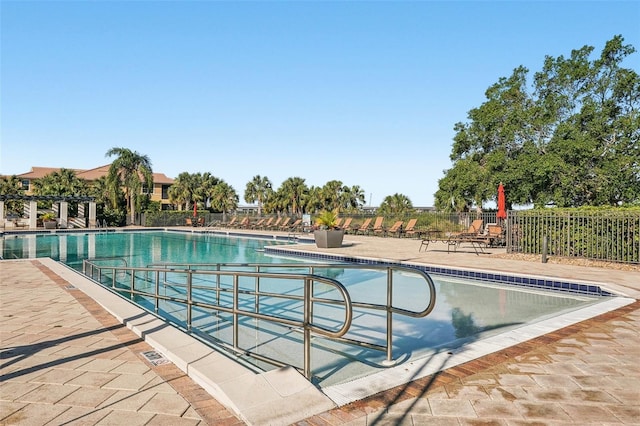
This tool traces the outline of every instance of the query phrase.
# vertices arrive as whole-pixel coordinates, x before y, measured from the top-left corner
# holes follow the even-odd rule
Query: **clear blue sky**
[[[627,43],[640,50],[640,1],[472,1],[375,1],[274,1],[252,2],[184,1],[1,1],[1,133],[0,174],[21,174],[36,166],[88,169],[112,162],[105,154],[111,147],[125,147],[150,157],[154,170],[175,178],[180,172],[209,172],[233,186],[243,200],[245,185],[256,175],[267,176],[277,188],[287,177],[302,177],[308,185],[321,186],[332,179],[363,188],[368,204],[378,205],[388,194],[403,193],[417,206],[430,206],[444,170],[449,168],[454,124],[466,120],[468,111],[485,101],[484,90],[522,64],[533,73],[541,69],[545,55],[564,56],[585,45],[594,46],[596,55],[614,35],[621,34]],[[638,52],[623,65],[640,71]]]

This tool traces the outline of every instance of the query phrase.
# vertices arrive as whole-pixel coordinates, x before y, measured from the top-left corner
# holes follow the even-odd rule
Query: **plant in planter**
[[[337,226],[338,212],[334,211],[324,210],[318,216],[315,221],[317,228],[314,232],[314,236],[317,247],[322,248],[334,248],[341,247],[345,231]]]
[[[57,222],[53,213],[49,212],[45,212],[47,213],[42,214],[41,218],[43,225],[45,229],[55,229],[57,226]]]

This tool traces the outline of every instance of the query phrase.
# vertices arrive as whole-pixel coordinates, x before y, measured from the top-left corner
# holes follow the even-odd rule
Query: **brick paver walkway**
[[[64,424],[105,425],[241,425],[240,421],[174,365],[170,363],[153,366],[140,354],[153,349],[91,299],[36,261],[0,261],[1,340],[0,367],[0,425],[60,425]]]
[[[581,425],[640,424],[640,301],[625,307],[529,341],[380,394],[307,419],[297,425],[550,425],[571,423]]]

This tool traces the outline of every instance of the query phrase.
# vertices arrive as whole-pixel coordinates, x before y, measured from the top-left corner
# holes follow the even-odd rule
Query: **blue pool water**
[[[437,297],[435,310],[425,318],[394,316],[394,352],[401,363],[437,351],[453,349],[467,343],[598,303],[602,297],[543,291],[433,275]],[[211,234],[157,231],[153,232],[66,233],[40,235],[6,236],[0,240],[3,259],[50,257],[80,271],[83,259],[102,259],[115,262],[126,262],[127,266],[140,267],[162,263],[295,263],[295,259],[264,254],[264,247],[289,243],[272,239],[238,238]],[[385,356],[380,352],[318,338],[314,342],[313,368],[314,380],[323,387],[365,376],[381,369]],[[301,349],[299,331],[280,326],[266,325],[259,329],[253,323],[247,325],[240,335],[243,345],[300,367]],[[346,286],[353,302],[384,303],[386,295],[386,277],[373,271],[345,269],[337,265],[323,272]],[[356,308],[353,317],[353,324],[347,337],[382,344],[385,340],[385,317],[383,313]],[[396,285],[393,297],[394,306],[416,310],[423,309],[430,296],[425,285],[412,276],[399,276],[393,279]],[[232,338],[228,320],[224,315],[213,315],[205,310],[197,310],[194,320],[194,331],[227,344]],[[178,324],[184,324],[185,314],[181,306],[166,302],[159,307],[161,315]],[[274,301],[270,307],[267,301],[265,309],[285,311],[294,315],[302,310],[300,303]],[[324,311],[314,313],[330,323],[338,311],[326,306]],[[152,302],[139,297],[137,303],[152,310]],[[297,291],[274,284],[273,291]],[[212,295],[201,289],[198,297],[207,300]],[[262,362],[248,361],[261,368],[270,368]],[[263,289],[269,290],[269,281],[265,281]],[[300,263],[309,263],[309,258],[301,259]],[[172,288],[177,294],[184,290]]]

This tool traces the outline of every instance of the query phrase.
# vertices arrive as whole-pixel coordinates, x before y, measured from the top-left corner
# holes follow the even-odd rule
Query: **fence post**
[[[542,263],[547,263],[547,253],[548,243],[548,239],[547,235],[544,235],[543,237],[542,256]]]

